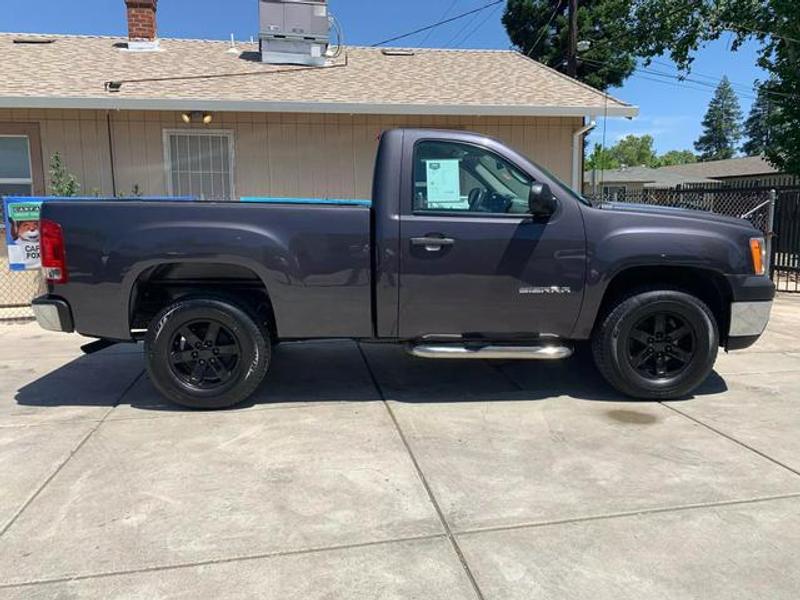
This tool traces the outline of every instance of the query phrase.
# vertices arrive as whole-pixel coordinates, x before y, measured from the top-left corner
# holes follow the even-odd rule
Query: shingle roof
[[[672,187],[689,183],[713,183],[713,180],[700,176],[669,172],[664,168],[655,169],[643,166],[620,169],[597,171],[595,178],[599,186],[601,181],[604,185],[612,184],[635,183],[643,183],[647,187]],[[587,170],[584,174],[584,183],[592,183],[592,172]]]
[[[0,34],[0,64],[4,65],[0,83],[0,107],[116,108],[145,109],[285,110],[366,113],[493,114],[500,115],[562,116],[600,115],[635,116],[639,110],[512,51],[417,49],[407,55],[385,55],[381,49],[350,47],[347,52],[348,60],[337,59],[333,68],[304,68],[260,64],[256,45],[237,42],[240,53],[229,53],[230,43],[219,41],[161,39],[159,52],[134,52],[126,49],[126,38],[78,36],[33,36],[29,34]],[[54,39],[54,43],[24,44],[14,43],[15,38]],[[103,89],[106,81],[123,81],[121,91],[112,94]],[[162,81],[136,81],[144,79],[158,79]]]
[[[665,167],[662,167],[661,171],[691,176],[698,176],[716,179],[757,175],[766,175],[780,172],[762,157],[755,156],[753,157],[743,157],[724,160],[711,161]]]

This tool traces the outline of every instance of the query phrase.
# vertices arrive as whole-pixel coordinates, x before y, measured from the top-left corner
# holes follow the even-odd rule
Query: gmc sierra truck
[[[42,261],[50,292],[32,303],[39,323],[46,329],[79,333],[104,343],[144,341],[148,374],[159,391],[178,404],[198,408],[222,408],[240,403],[253,393],[269,369],[273,346],[281,341],[338,337],[406,345],[412,355],[433,359],[562,359],[570,356],[575,343],[590,339],[597,367],[615,389],[633,398],[668,399],[687,396],[711,373],[720,346],[730,351],[750,346],[765,331],[775,290],[765,271],[765,243],[762,233],[743,220],[688,210],[617,204],[594,206],[537,165],[493,139],[471,133],[407,129],[384,132],[378,148],[372,201],[263,199],[238,202],[47,201],[41,210]]]

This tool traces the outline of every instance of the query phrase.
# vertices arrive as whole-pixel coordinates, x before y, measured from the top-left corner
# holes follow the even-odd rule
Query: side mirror
[[[554,197],[548,184],[544,183],[533,183],[529,195],[529,209],[531,214],[535,217],[545,218],[553,215],[557,206],[555,197]]]

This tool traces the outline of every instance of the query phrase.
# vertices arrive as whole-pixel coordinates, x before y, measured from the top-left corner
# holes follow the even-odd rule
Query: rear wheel
[[[211,409],[225,408],[241,403],[254,392],[267,372],[271,356],[269,333],[258,325],[245,309],[228,300],[209,298],[194,298],[180,301],[164,309],[154,320],[145,340],[145,349],[148,373],[153,384],[164,396],[178,404],[192,408]]]
[[[673,290],[655,290],[635,294],[622,299],[606,316],[596,331],[592,342],[593,354],[599,370],[611,385],[626,395],[643,399],[672,399],[687,396],[708,377],[716,360],[719,342],[719,334],[715,318],[705,303],[690,294]]]

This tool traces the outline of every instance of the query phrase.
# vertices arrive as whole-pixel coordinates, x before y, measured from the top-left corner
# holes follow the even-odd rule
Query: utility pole
[[[569,0],[569,44],[567,58],[567,74],[573,78],[577,78],[577,61],[578,29],[577,17],[578,7],[578,0]]]

